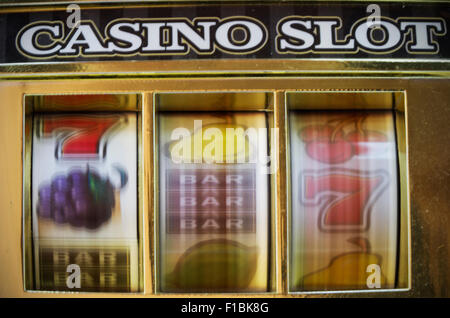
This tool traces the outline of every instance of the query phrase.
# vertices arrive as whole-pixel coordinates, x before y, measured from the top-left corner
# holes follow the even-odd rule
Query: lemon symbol
[[[188,249],[179,259],[172,273],[166,276],[168,289],[177,291],[202,292],[225,292],[242,290],[248,287],[254,276],[256,269],[257,253],[257,249],[249,247],[234,241],[223,239],[214,239],[200,242]]]
[[[172,142],[169,146],[169,155],[175,162],[190,163],[242,163],[247,161],[253,154],[249,138],[254,139],[258,138],[256,134],[248,133],[243,126],[229,123],[217,123],[204,126],[196,131],[188,137]]]

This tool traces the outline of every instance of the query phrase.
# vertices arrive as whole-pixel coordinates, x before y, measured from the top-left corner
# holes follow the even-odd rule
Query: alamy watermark
[[[366,271],[368,273],[370,273],[366,279],[366,283],[367,287],[371,289],[376,288],[381,288],[381,269],[380,265],[376,264],[371,264],[367,266]]]
[[[377,4],[369,4],[366,9],[366,12],[370,14],[367,19],[367,24],[370,29],[380,27],[381,13],[381,9],[379,5]]]
[[[66,271],[71,274],[69,274],[66,281],[66,286],[70,289],[77,288],[81,288],[81,270],[79,265],[75,264],[68,264]]]
[[[276,172],[278,168],[278,150],[279,133],[278,128],[251,128],[233,127],[219,128],[212,125],[204,127],[202,120],[194,120],[194,132],[192,135],[190,130],[184,127],[179,127],[173,130],[171,134],[172,143],[170,149],[170,156],[173,162],[177,164],[204,163],[208,164],[237,163],[250,163],[260,165],[262,173],[267,174],[272,174]]]
[[[67,6],[66,11],[66,12],[71,13],[66,20],[67,27],[71,29],[74,28],[78,28],[79,24],[80,26],[81,16],[81,10],[79,5],[75,4],[71,4]]]

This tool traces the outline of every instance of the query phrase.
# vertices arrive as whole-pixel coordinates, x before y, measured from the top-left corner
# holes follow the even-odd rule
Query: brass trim
[[[252,63],[247,59],[221,59],[219,60],[207,60],[135,61],[131,63],[127,61],[91,62],[68,62],[0,64],[0,79],[11,80],[21,80],[30,79],[47,80],[55,78],[69,79],[75,77],[80,78],[117,78],[117,76],[133,78],[156,77],[178,77],[215,76],[227,75],[236,76],[266,76],[270,75],[291,76],[346,76],[350,77],[359,76],[378,76],[389,77],[396,75],[422,77],[426,76],[439,77],[450,77],[450,60],[414,59],[391,59],[387,60],[377,59],[259,59]]]
[[[152,201],[151,208],[152,218],[153,243],[152,247],[153,265],[152,279],[153,277],[152,285],[154,293],[156,294],[160,291],[160,286],[158,274],[160,266],[160,258],[158,253],[160,244],[159,239],[160,235],[159,222],[159,194],[157,185],[159,184],[159,154],[157,145],[159,144],[158,140],[159,136],[159,130],[157,118],[157,112],[158,112],[155,93],[151,93],[152,99],[152,113],[151,119],[152,125],[152,129],[150,133],[152,137],[151,140],[151,149],[150,147],[152,173],[151,184]]]
[[[276,237],[276,241],[277,273],[277,292],[284,294],[288,293],[287,274],[287,245],[286,237],[287,221],[286,190],[283,185],[286,184],[287,179],[286,172],[286,162],[281,154],[287,154],[286,139],[286,133],[284,126],[286,116],[284,96],[284,91],[275,91],[275,110],[274,112],[275,128],[278,128],[279,134],[278,149],[278,159],[277,157],[278,169],[276,175],[276,211],[277,228],[275,233]]]
[[[143,231],[144,241],[143,239],[144,256],[143,260],[144,264],[143,278],[144,282],[144,286],[143,290],[145,294],[153,293],[155,287],[152,285],[154,268],[153,264],[154,256],[154,249],[152,248],[153,238],[153,202],[152,198],[153,180],[152,158],[147,154],[151,154],[153,149],[152,132],[153,121],[152,117],[153,103],[153,98],[152,94],[144,93],[142,101],[142,118],[143,118],[142,133],[141,131],[143,143],[141,148],[142,150],[142,159],[143,165],[142,174],[144,179],[143,186],[143,194],[142,198],[143,202]]]
[[[22,173],[22,188],[23,194],[22,207],[21,211],[23,216],[22,223],[22,239],[21,246],[22,252],[23,286],[24,290],[35,289],[34,277],[33,254],[34,249],[33,244],[32,218],[31,213],[31,182],[32,142],[33,126],[32,107],[31,105],[27,105],[25,96],[23,96],[22,137],[23,152],[22,155],[23,166]],[[25,248],[26,245],[30,248]]]
[[[408,143],[407,107],[402,112],[401,107],[397,108],[395,104],[397,110],[395,116],[396,123],[397,149],[399,176],[400,196],[399,209],[400,207],[399,221],[400,221],[398,237],[398,259],[397,282],[397,286],[400,288],[404,288],[411,289],[412,279],[412,272],[411,268],[412,264],[411,253],[411,220],[410,201],[409,197],[410,193],[409,178],[409,173],[408,169],[409,163],[407,147]],[[408,97],[404,94],[404,101]]]

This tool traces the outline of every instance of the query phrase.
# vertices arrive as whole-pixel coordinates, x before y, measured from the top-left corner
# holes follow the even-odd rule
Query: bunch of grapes
[[[54,177],[50,185],[47,184],[40,187],[39,192],[38,208],[37,212],[40,217],[49,219],[53,219],[55,223],[60,224],[68,223],[73,226],[78,227],[85,227],[89,229],[96,229],[102,224],[110,219],[115,204],[114,195],[114,189],[109,180],[102,179],[97,173],[88,167],[87,171],[83,171],[79,169],[73,170],[67,175],[59,175]]]

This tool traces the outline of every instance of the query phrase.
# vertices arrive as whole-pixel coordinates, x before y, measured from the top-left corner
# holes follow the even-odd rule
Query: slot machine
[[[3,99],[0,120],[1,172],[0,191],[0,297],[201,297],[208,296],[231,297],[449,297],[449,190],[450,48],[448,39],[449,3],[437,1],[372,2],[368,1],[217,2],[97,1],[23,1],[0,3],[0,95]]]

